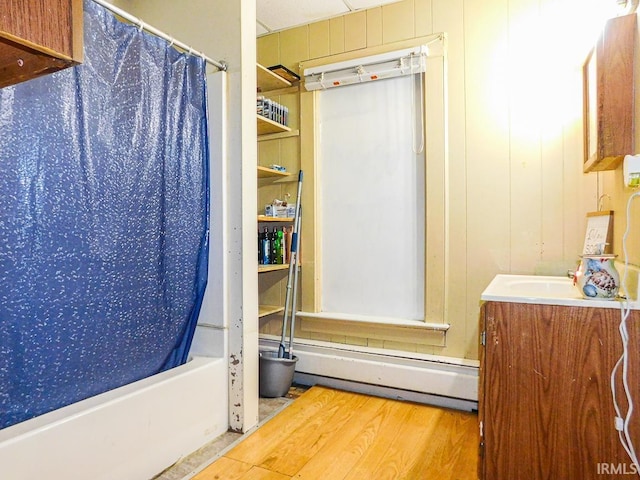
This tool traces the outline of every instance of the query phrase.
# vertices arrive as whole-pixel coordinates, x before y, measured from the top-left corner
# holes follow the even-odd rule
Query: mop
[[[293,224],[293,232],[291,244],[291,253],[289,261],[289,268],[285,299],[285,307],[284,311],[281,338],[278,351],[278,358],[284,358],[293,359],[293,354],[292,345],[293,341],[295,321],[296,309],[298,269],[298,252],[300,241],[299,228],[300,230],[301,206],[301,194],[303,175],[302,169],[298,175],[297,195],[295,213]],[[287,330],[287,325],[289,325],[289,340],[288,351],[285,346]],[[293,294],[292,291],[292,281],[293,283]],[[290,322],[289,315],[291,316]]]

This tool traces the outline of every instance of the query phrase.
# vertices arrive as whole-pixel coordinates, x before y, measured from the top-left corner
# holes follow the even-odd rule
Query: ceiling
[[[326,19],[358,10],[370,8],[399,1],[398,0],[282,0],[257,0],[257,36],[259,36],[277,31]]]

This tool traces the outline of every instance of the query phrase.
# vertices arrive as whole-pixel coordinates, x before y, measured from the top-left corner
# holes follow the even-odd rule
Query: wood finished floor
[[[288,407],[193,478],[195,480],[284,480],[295,479],[316,480],[471,480],[477,478],[478,429],[475,414],[380,398],[315,386],[303,394]]]

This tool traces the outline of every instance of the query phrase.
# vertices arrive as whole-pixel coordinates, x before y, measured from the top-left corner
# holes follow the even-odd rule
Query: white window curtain
[[[401,77],[324,90],[320,94],[320,201],[322,294],[321,307],[323,312],[394,318],[424,321],[425,249],[425,156],[421,150],[422,134],[420,83],[415,74]]]

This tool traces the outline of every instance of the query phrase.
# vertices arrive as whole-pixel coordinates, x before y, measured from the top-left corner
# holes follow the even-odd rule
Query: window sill
[[[419,320],[412,320],[389,317],[381,317],[332,312],[324,312],[314,313],[313,312],[296,312],[296,316],[311,319],[317,319],[350,322],[391,326],[403,328],[421,329],[432,330],[442,332],[447,332],[451,325],[444,323],[430,323]]]
[[[321,334],[331,336],[344,336],[363,339],[372,339],[387,342],[437,347],[446,347],[446,334],[451,325],[443,323],[429,323],[419,320],[407,320],[394,318],[365,316],[352,314],[297,312],[297,317],[301,318],[300,325],[301,331],[307,334]]]

